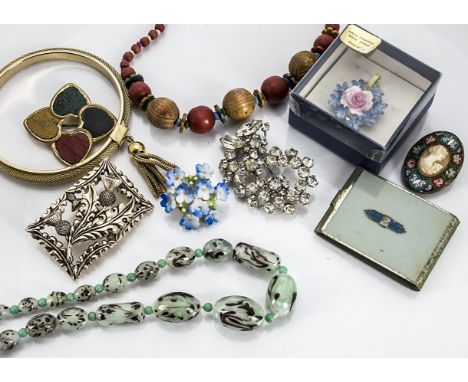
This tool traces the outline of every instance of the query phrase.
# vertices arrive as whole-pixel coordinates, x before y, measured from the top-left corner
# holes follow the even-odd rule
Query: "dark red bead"
[[[140,39],[140,42],[143,47],[147,47],[150,43],[152,41],[148,38],[150,37],[145,36]]]
[[[155,29],[161,31],[159,32],[164,32],[165,28],[165,25],[163,24],[156,24],[154,28]]]
[[[311,50],[313,53],[317,53],[322,54],[330,45],[334,40],[335,39],[331,36],[326,34],[321,34],[323,35],[318,36],[314,42],[313,47]]]
[[[141,46],[138,44],[134,44],[131,46],[131,50],[132,50],[134,54],[139,54],[141,51]]]
[[[123,68],[127,67],[129,66],[129,62],[126,60],[122,60],[120,63],[120,67]]]
[[[193,132],[201,134],[206,133],[212,130],[215,124],[215,117],[213,111],[209,107],[205,106],[196,106],[198,107],[192,108],[188,114],[187,118],[189,125],[189,127]]]
[[[325,24],[325,29],[330,28],[333,30],[339,31],[340,29],[340,25],[338,24]]]
[[[148,36],[153,40],[157,39],[158,35],[158,32],[155,30],[153,29],[148,32]]]
[[[122,79],[125,79],[131,76],[132,75],[136,74],[135,70],[133,68],[129,67],[126,67],[122,69],[121,74]]]
[[[132,52],[128,51],[129,52],[125,52],[124,56],[123,54],[123,59],[129,62],[131,62],[134,56],[134,54]]]
[[[282,102],[286,98],[289,93],[289,87],[287,81],[283,78],[279,76],[271,76],[264,80],[261,86],[261,91],[264,95],[267,101],[272,104],[278,104]]]
[[[152,94],[152,92],[150,88],[145,82],[139,81],[140,82],[136,82],[132,83],[128,91],[130,99],[135,103],[139,104],[142,99],[147,96],[151,94]]]

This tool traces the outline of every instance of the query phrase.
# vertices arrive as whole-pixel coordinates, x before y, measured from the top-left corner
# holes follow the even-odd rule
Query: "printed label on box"
[[[366,31],[355,25],[348,25],[347,27],[340,36],[340,40],[346,45],[351,48],[363,54],[367,54],[371,52],[377,48],[381,44],[381,39],[374,35]]]

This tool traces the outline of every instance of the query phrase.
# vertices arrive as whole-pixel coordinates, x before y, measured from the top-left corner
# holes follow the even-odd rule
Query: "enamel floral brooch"
[[[219,201],[227,201],[229,194],[229,188],[226,182],[222,181],[214,185],[211,182],[213,171],[209,165],[205,163],[196,165],[196,175],[188,176],[179,168],[168,171],[166,175],[167,179],[166,185],[168,190],[161,195],[161,205],[164,209],[166,213],[171,213],[177,209],[182,213],[182,217],[178,223],[187,230],[191,230],[199,228],[202,222],[211,225],[222,220],[222,210],[218,207]]]
[[[67,165],[76,165],[85,159],[91,151],[93,143],[109,135],[116,124],[116,119],[114,115],[101,105],[93,104],[84,91],[74,84],[70,83],[65,85],[54,95],[49,106],[39,109],[27,117],[24,122],[25,129],[36,139],[51,145],[52,151],[59,160]]]
[[[388,105],[383,102],[383,93],[378,83],[381,79],[381,75],[374,75],[370,81],[366,82],[363,79],[351,81],[351,86],[346,82],[342,84],[337,84],[332,94],[330,95],[329,104],[335,117],[353,130],[358,130],[364,126],[368,127],[376,125],[380,116],[384,114],[384,110]]]

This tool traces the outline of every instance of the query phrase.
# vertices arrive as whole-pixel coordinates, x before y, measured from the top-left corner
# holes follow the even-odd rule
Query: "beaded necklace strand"
[[[189,321],[197,317],[201,310],[213,314],[215,321],[228,328],[240,331],[251,331],[260,327],[265,323],[271,323],[279,317],[289,315],[294,305],[297,294],[297,288],[294,280],[287,272],[287,268],[281,264],[280,258],[276,253],[244,243],[239,243],[234,247],[225,239],[214,239],[207,242],[202,249],[194,250],[188,247],[177,247],[168,252],[165,258],[158,261],[146,261],[138,265],[134,272],[128,274],[112,273],[105,278],[102,283],[95,286],[83,285],[71,293],[53,292],[46,298],[37,300],[31,297],[23,299],[20,303],[9,308],[0,304],[0,318],[35,312],[40,308],[57,307],[75,301],[86,302],[105,292],[112,294],[120,292],[130,284],[137,281],[142,282],[154,280],[160,269],[167,267],[177,269],[191,265],[195,259],[203,257],[212,262],[225,262],[231,258],[240,264],[258,271],[273,275],[269,282],[266,300],[267,312],[256,302],[248,297],[233,295],[221,298],[213,304],[209,303],[201,304],[197,298],[187,292],[172,292],[159,296],[153,306],[146,306],[140,302],[102,304],[94,311],[87,312],[82,308],[75,306],[63,309],[57,316],[47,313],[41,313],[31,318],[23,329],[16,330],[5,330],[0,333],[0,350],[5,351],[13,349],[23,337],[42,337],[51,334],[58,327],[66,331],[78,331],[89,322],[95,322],[104,327],[127,323],[141,323],[146,317],[154,316],[160,320],[172,323],[177,323]]]
[[[197,106],[191,109],[188,114],[184,113],[180,116],[179,108],[173,100],[165,97],[155,97],[152,93],[151,88],[145,83],[142,75],[138,74],[130,65],[135,56],[141,53],[143,49],[150,46],[151,41],[156,40],[166,29],[165,24],[158,24],[137,42],[131,46],[131,50],[124,53],[120,64],[122,77],[128,90],[129,96],[133,103],[139,106],[141,110],[146,111],[149,121],[156,127],[162,129],[169,129],[173,127],[178,127],[181,134],[186,128],[196,133],[206,133],[212,130],[217,120],[224,124],[228,117],[234,120],[243,120],[249,117],[254,111],[256,105],[262,108],[267,102],[273,105],[281,103],[298,82],[302,78],[329,46],[339,33],[339,24],[325,24],[322,34],[317,37],[310,51],[300,51],[293,56],[289,63],[289,73],[285,73],[282,77],[276,75],[268,77],[263,81],[260,90],[254,90],[253,94],[245,88],[236,88],[229,91],[223,98],[222,107],[215,105],[213,111],[210,107],[203,105]]]

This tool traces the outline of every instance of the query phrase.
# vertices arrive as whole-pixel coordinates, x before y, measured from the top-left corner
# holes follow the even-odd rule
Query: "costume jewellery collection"
[[[299,116],[295,96],[313,76],[325,76],[322,64],[331,56],[350,26],[339,37],[339,24],[326,24],[310,50],[297,52],[289,62],[289,74],[266,77],[258,91],[236,88],[227,91],[220,105],[194,107],[187,113],[181,113],[176,103],[167,97],[154,95],[142,76],[131,67],[136,57],[162,35],[167,26],[157,23],[151,30],[122,55],[120,74],[101,58],[81,50],[65,48],[41,49],[17,58],[0,70],[0,87],[19,72],[37,63],[63,60],[81,63],[97,71],[108,79],[117,93],[120,105],[115,115],[103,105],[93,103],[92,98],[77,84],[71,82],[51,91],[50,99],[23,117],[24,133],[54,155],[62,167],[54,170],[36,170],[23,168],[0,157],[0,171],[21,180],[46,184],[74,181],[39,217],[26,228],[27,232],[72,279],[76,280],[107,251],[119,242],[147,214],[153,210],[153,205],[108,158],[121,146],[126,144],[128,153],[154,196],[166,213],[179,215],[179,226],[188,231],[210,226],[223,219],[223,206],[231,194],[270,215],[276,212],[291,215],[314,200],[310,190],[318,186],[318,179],[312,172],[315,160],[308,156],[300,156],[298,150],[270,145],[266,138],[271,124],[260,120],[245,121],[237,130],[223,134],[219,147],[222,154],[218,167],[222,177],[217,178],[211,165],[200,160],[191,174],[168,160],[146,151],[145,145],[128,134],[132,104],[143,110],[152,125],[164,131],[175,127],[181,133],[187,130],[200,134],[209,133],[218,121],[225,125],[228,120],[243,121],[252,116],[256,106],[275,105],[290,97],[291,118],[305,119],[305,126],[298,129],[309,134],[313,120],[321,126],[312,134],[328,134],[318,130],[325,126],[332,130],[339,144],[354,155],[358,150],[341,133],[352,134],[365,149],[371,138],[365,137],[366,131],[381,128],[396,106],[384,93],[384,86],[389,80],[373,69],[369,79],[366,74],[339,77],[319,92],[326,107],[319,107],[308,100],[304,115]],[[139,323],[151,317],[171,323],[191,321],[202,311],[212,314],[215,321],[228,328],[248,332],[274,322],[292,311],[297,295],[297,285],[275,252],[241,242],[234,246],[224,239],[216,237],[197,250],[182,245],[170,250],[163,259],[145,261],[129,273],[110,273],[100,284],[79,286],[73,292],[53,291],[45,297],[25,297],[12,306],[0,305],[0,320],[35,314],[22,328],[0,331],[0,351],[12,350],[26,337],[45,337],[59,328],[65,331],[76,331],[93,322],[105,327],[128,323]],[[381,191],[398,188],[359,166],[332,201],[315,232],[379,265],[386,263],[381,259],[376,260],[346,242],[349,231],[340,232],[341,219],[348,221],[348,213],[359,212],[353,217],[375,235],[380,244],[403,243],[414,235],[413,221],[392,206],[420,194],[434,193],[447,187],[458,176],[464,161],[463,145],[455,134],[438,130],[423,137],[411,147],[402,166],[403,182],[412,192],[400,192],[392,203],[381,205],[380,195],[366,194],[362,206],[340,215],[340,207],[361,203],[360,196],[352,197],[355,184],[377,185]],[[101,296],[119,293],[131,285],[153,281],[166,268],[177,273],[181,268],[192,267],[199,257],[215,263],[232,260],[268,278],[265,308],[249,297],[232,295],[204,303],[188,292],[177,291],[160,295],[155,302],[108,303],[87,311],[77,304],[96,300]],[[404,279],[421,287],[458,224],[458,218],[418,197],[409,204],[422,206],[433,222],[437,222],[442,213],[448,224],[434,226],[432,232],[441,232],[417,280]],[[359,48],[359,31],[355,27],[352,41],[357,51],[379,45],[365,33],[365,44]],[[369,158],[378,158],[383,149],[366,152]],[[62,309],[56,316],[46,311],[58,307]],[[405,278],[403,270],[395,269],[396,275]]]

